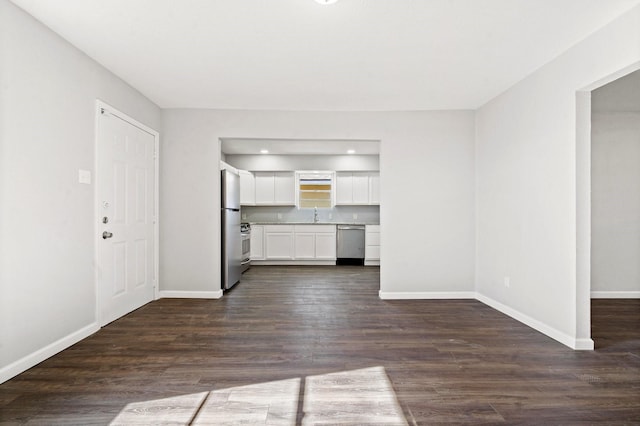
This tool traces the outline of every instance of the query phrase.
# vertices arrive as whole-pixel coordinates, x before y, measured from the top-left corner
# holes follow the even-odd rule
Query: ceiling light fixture
[[[261,149],[260,152],[262,154],[267,154],[270,152],[266,149]]]
[[[349,149],[347,152],[347,154],[355,154],[355,150],[353,149]]]
[[[314,0],[318,3],[324,5],[329,5],[337,2],[339,0]]]

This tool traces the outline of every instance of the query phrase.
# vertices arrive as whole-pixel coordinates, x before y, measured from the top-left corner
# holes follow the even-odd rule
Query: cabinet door
[[[315,240],[315,249],[316,259],[331,260],[336,260],[336,233],[317,233]]]
[[[291,205],[295,205],[295,176],[294,172],[274,172],[274,204]]]
[[[365,260],[380,260],[380,225],[366,225],[365,244]]]
[[[371,172],[370,175],[369,181],[370,199],[370,203],[378,205],[380,204],[380,176],[379,172]]]
[[[295,259],[315,259],[316,255],[315,250],[315,233],[299,233],[295,232]]]
[[[274,176],[273,172],[254,172],[255,182],[255,204],[274,204],[275,195]]]
[[[352,175],[352,182],[353,204],[369,204],[369,173],[365,172],[354,172]]]
[[[365,249],[365,259],[368,260],[380,260],[380,246],[366,246]]]
[[[255,180],[253,174],[250,172],[241,170],[239,171],[240,177],[240,201],[241,205],[255,205]]]
[[[293,232],[280,232],[276,233],[266,232],[265,234],[266,260],[293,260]]]
[[[348,172],[336,172],[336,204],[353,204],[353,178],[352,173]]]
[[[262,260],[265,258],[264,253],[264,227],[260,225],[253,225],[251,229],[251,237],[250,241],[251,257],[252,260]]]

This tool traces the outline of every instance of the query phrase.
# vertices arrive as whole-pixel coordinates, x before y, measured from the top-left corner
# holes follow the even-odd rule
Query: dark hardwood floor
[[[475,300],[382,301],[378,298],[379,270],[374,267],[343,266],[339,267],[253,267],[242,277],[244,281],[219,300],[164,299],[151,303],[105,327],[97,333],[0,386],[0,424],[157,424],[161,423],[242,424],[464,424],[640,424],[640,300],[593,300],[592,305],[593,338],[596,342],[596,351],[572,350]]]

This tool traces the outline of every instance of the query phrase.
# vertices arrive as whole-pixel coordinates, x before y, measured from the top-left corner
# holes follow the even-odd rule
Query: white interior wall
[[[640,112],[594,112],[592,116],[592,241],[591,264],[591,291],[594,296],[617,297],[640,297],[640,223],[640,141]]]
[[[160,110],[146,98],[8,1],[0,0],[0,296],[0,383],[97,329],[94,273],[93,185],[78,184],[78,169],[94,171],[94,128],[95,100],[99,98],[153,128],[160,129]]]
[[[580,155],[576,146],[576,92],[593,83],[640,61],[640,6],[598,31],[481,108],[477,111],[476,150],[476,182],[477,216],[476,289],[481,300],[506,312],[569,346],[577,348],[591,348],[588,302],[589,285],[577,281],[576,272],[580,267],[577,258],[577,188],[588,188],[588,184],[577,181],[576,172],[583,169],[581,162],[589,159],[589,155]],[[509,287],[505,286],[505,276],[510,278]]]
[[[640,256],[640,156],[640,71],[635,71],[593,91],[592,96],[591,142],[592,152],[592,212],[591,297],[640,297],[640,267],[638,263]]]
[[[254,171],[278,171],[301,170],[323,170],[346,171],[372,171],[379,170],[379,155],[270,155],[226,155],[226,161],[230,164],[240,169]]]
[[[381,182],[381,291],[388,294],[432,295],[440,291],[450,295],[473,291],[474,245],[474,113],[470,111],[388,113],[380,112],[303,112],[184,110],[163,110],[161,173],[161,290],[176,292],[213,292],[220,288],[219,241],[219,198],[217,164],[220,158],[218,139],[222,137],[302,139],[366,139],[381,140],[380,168]]]

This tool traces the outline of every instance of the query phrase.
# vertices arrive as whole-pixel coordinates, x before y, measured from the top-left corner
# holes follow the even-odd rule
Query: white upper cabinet
[[[353,180],[352,173],[348,172],[336,172],[336,205],[347,204],[353,204]]]
[[[369,173],[365,172],[354,172],[352,175],[352,204],[369,204]]]
[[[241,205],[255,205],[256,201],[255,196],[256,195],[255,188],[255,180],[254,176],[251,172],[243,170],[239,170],[240,178],[240,199]]]
[[[371,172],[369,178],[370,202],[371,204],[380,205],[380,176],[379,172]]]
[[[295,205],[295,179],[294,172],[254,172],[255,184],[255,205]]]
[[[274,204],[289,205],[295,205],[295,172],[274,172]]]
[[[275,189],[274,176],[273,172],[254,172],[255,182],[255,202],[257,205],[262,204],[274,204],[275,196]]]
[[[336,205],[360,205],[379,204],[379,172],[336,172]]]
[[[239,171],[238,169],[223,161],[218,162],[220,166],[220,170],[228,170],[235,173],[238,173]]]

